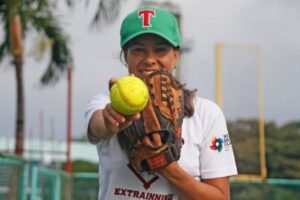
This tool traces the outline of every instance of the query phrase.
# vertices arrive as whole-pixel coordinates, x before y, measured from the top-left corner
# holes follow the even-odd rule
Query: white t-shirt
[[[203,98],[195,97],[195,114],[190,118],[185,118],[182,127],[182,135],[184,142],[181,151],[181,156],[178,162],[181,167],[198,180],[230,176],[238,174],[224,116],[220,108],[213,102]],[[172,200],[179,199],[175,191],[165,179],[157,175],[141,174],[135,171],[130,165],[127,157],[124,151],[120,148],[117,137],[115,136],[108,140],[102,140],[96,144],[99,157],[99,172],[100,176],[99,180],[100,184],[99,196],[99,200],[116,200],[120,199],[124,200],[131,199],[161,199]],[[88,104],[86,111],[86,131],[92,114],[97,110],[103,108],[109,101],[109,97],[104,95],[95,96]],[[92,143],[96,143],[93,138],[89,138]]]

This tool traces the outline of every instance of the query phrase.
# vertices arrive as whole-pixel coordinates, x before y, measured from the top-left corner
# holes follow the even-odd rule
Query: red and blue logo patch
[[[211,143],[210,148],[213,150],[218,150],[216,151],[221,152],[223,148],[223,144],[224,142],[222,138],[216,138],[214,135],[211,140]]]
[[[231,144],[229,136],[229,134],[226,134],[222,136],[217,138],[216,136],[213,136],[211,140],[211,145],[209,146],[212,150],[220,152],[224,149],[226,151],[230,150],[231,148]]]

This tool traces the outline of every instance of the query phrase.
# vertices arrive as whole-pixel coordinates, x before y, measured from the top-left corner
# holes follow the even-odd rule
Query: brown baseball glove
[[[165,167],[171,162],[179,159],[182,144],[181,129],[184,116],[184,105],[183,86],[169,73],[165,71],[158,71],[152,73],[144,80],[149,89],[150,99],[145,109],[141,113],[141,117],[139,120],[135,121],[127,128],[118,133],[118,139],[123,149],[127,152],[131,165],[137,170],[141,172],[154,172]]]

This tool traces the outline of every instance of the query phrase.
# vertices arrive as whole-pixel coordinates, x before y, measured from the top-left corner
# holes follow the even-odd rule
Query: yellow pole
[[[259,147],[260,163],[261,175],[239,175],[236,179],[250,180],[251,179],[266,179],[267,177],[266,157],[265,140],[264,105],[264,80],[263,57],[263,51],[259,46],[253,45],[235,44],[217,43],[215,47],[215,64],[216,62],[215,71],[215,87],[216,103],[223,109],[223,95],[222,64],[222,49],[225,48],[250,49],[248,50],[254,49],[258,51],[258,107],[259,117],[258,115]]]
[[[259,64],[258,62],[259,67],[258,72],[259,82],[258,86],[259,94],[259,139],[260,151],[260,155],[261,173],[262,179],[266,179],[267,178],[266,159],[265,140],[265,135],[264,116],[264,79],[263,60],[263,53],[261,48],[258,48],[258,58]]]
[[[223,99],[222,76],[222,45],[221,43],[217,43],[215,47],[215,94],[216,102],[222,109],[223,107]]]

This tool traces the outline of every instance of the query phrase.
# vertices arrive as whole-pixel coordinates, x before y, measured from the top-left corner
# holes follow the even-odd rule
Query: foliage
[[[94,27],[100,28],[104,26],[102,25],[107,25],[112,23],[118,16],[120,12],[121,4],[121,0],[98,0],[98,6],[94,16],[92,20],[91,26]],[[86,0],[87,4],[89,3],[89,0]]]
[[[98,164],[93,163],[88,161],[82,160],[76,160],[72,161],[72,172],[93,172],[97,173],[98,171]],[[62,163],[61,168],[63,171],[65,168],[65,163]]]
[[[300,122],[291,122],[293,123],[286,124],[282,126],[277,128],[274,124],[266,126],[266,133],[267,139],[266,143],[267,149],[267,169],[270,177],[275,178],[300,178],[300,153],[299,155],[300,149]]]
[[[292,122],[278,127],[275,123],[270,122],[265,124],[265,139],[266,155],[268,178],[300,178],[300,127],[300,122]],[[228,128],[230,133],[238,168],[240,174],[260,174],[259,146],[258,127],[258,120],[253,119],[251,120],[238,120],[234,122],[228,122]]]
[[[260,167],[259,164],[259,152],[257,147],[258,143],[258,124],[256,120],[239,120],[235,122],[228,122],[228,127],[233,145],[236,161],[237,159],[237,165],[240,174],[259,174]]]

